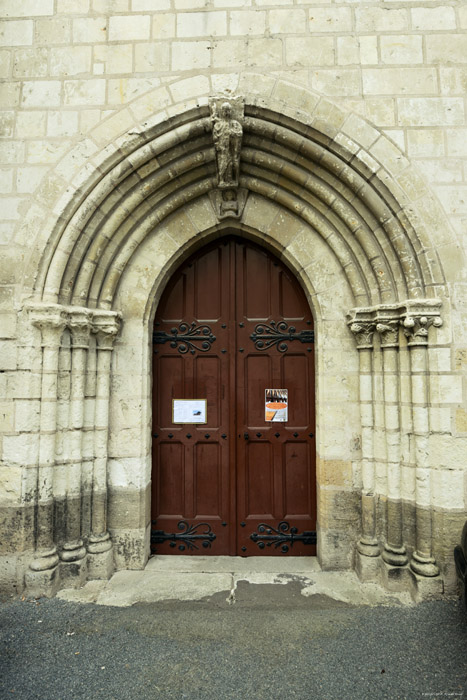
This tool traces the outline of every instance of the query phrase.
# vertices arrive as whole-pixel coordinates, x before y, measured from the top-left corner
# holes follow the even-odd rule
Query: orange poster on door
[[[265,422],[287,422],[288,418],[288,389],[265,389]]]

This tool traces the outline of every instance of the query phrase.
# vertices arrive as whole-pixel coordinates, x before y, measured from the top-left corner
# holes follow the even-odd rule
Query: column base
[[[396,567],[400,567],[404,566],[408,563],[408,559],[405,547],[393,547],[386,544],[382,552],[382,558],[388,565]]]
[[[77,541],[70,543],[65,543],[60,554],[61,561],[60,566],[60,573],[62,581],[62,586],[68,588],[79,588],[85,584],[87,577],[87,563],[86,550],[81,539]]]
[[[381,549],[376,539],[370,539],[362,538],[357,544],[357,551],[361,554],[366,557],[377,557],[380,555]]]
[[[439,575],[439,569],[436,564],[434,558],[421,555],[416,552],[414,552],[410,563],[410,567],[414,573],[419,575],[419,576],[431,578]]]
[[[56,594],[60,587],[60,571],[58,566],[59,560],[55,547],[49,550],[45,550],[36,553],[35,559],[31,562],[29,570],[25,574],[25,583],[26,595],[33,598],[44,597],[52,597]]]
[[[444,591],[444,586],[442,578],[440,576],[428,577],[421,575],[415,573],[409,569],[409,572],[411,580],[411,594],[414,602],[418,603],[423,601],[440,599],[443,595]]]
[[[383,555],[381,563],[381,575],[382,583],[387,590],[401,592],[405,592],[410,591],[411,595],[413,594],[411,590],[412,584],[411,573],[407,565],[398,565],[393,566],[386,562]],[[407,556],[406,558],[406,564],[407,564]]]
[[[113,549],[110,534],[107,532],[100,535],[90,535],[88,542],[88,580],[102,579],[107,580],[111,577],[114,571]]]
[[[380,581],[380,571],[381,557],[374,555],[368,556],[359,551],[358,545],[355,557],[355,571],[360,581],[364,582],[369,581]]]

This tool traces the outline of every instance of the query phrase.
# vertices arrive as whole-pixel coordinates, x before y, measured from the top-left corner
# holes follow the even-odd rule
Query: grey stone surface
[[[97,587],[94,582],[86,584],[82,589],[65,588],[57,594],[59,598],[72,602],[95,602],[99,605],[126,607],[139,603],[151,603],[165,601],[199,601],[214,595],[230,604],[236,604],[239,589],[246,584],[279,588],[292,582],[298,585],[298,592],[303,598],[324,595],[333,600],[349,604],[368,605],[384,604],[388,605],[413,603],[408,592],[389,592],[373,581],[361,582],[353,571],[325,571],[320,568],[316,558],[294,557],[285,558],[271,557],[182,557],[158,556],[150,559],[145,569],[140,571],[121,570],[108,581]]]

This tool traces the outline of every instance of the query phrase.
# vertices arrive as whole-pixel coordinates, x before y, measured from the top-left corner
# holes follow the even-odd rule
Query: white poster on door
[[[177,424],[205,424],[207,421],[207,399],[201,399],[187,400],[181,399],[173,399],[172,423]]]

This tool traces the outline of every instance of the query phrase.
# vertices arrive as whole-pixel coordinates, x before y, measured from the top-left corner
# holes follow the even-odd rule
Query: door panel
[[[183,265],[170,282],[159,305],[154,326],[154,394],[152,546],[156,553],[227,554],[256,555],[314,554],[316,514],[314,428],[314,374],[311,314],[301,287],[287,269],[266,251],[233,236],[207,248]],[[173,424],[172,399],[207,399],[207,424]],[[288,389],[288,421],[284,423],[265,421],[265,389]]]

